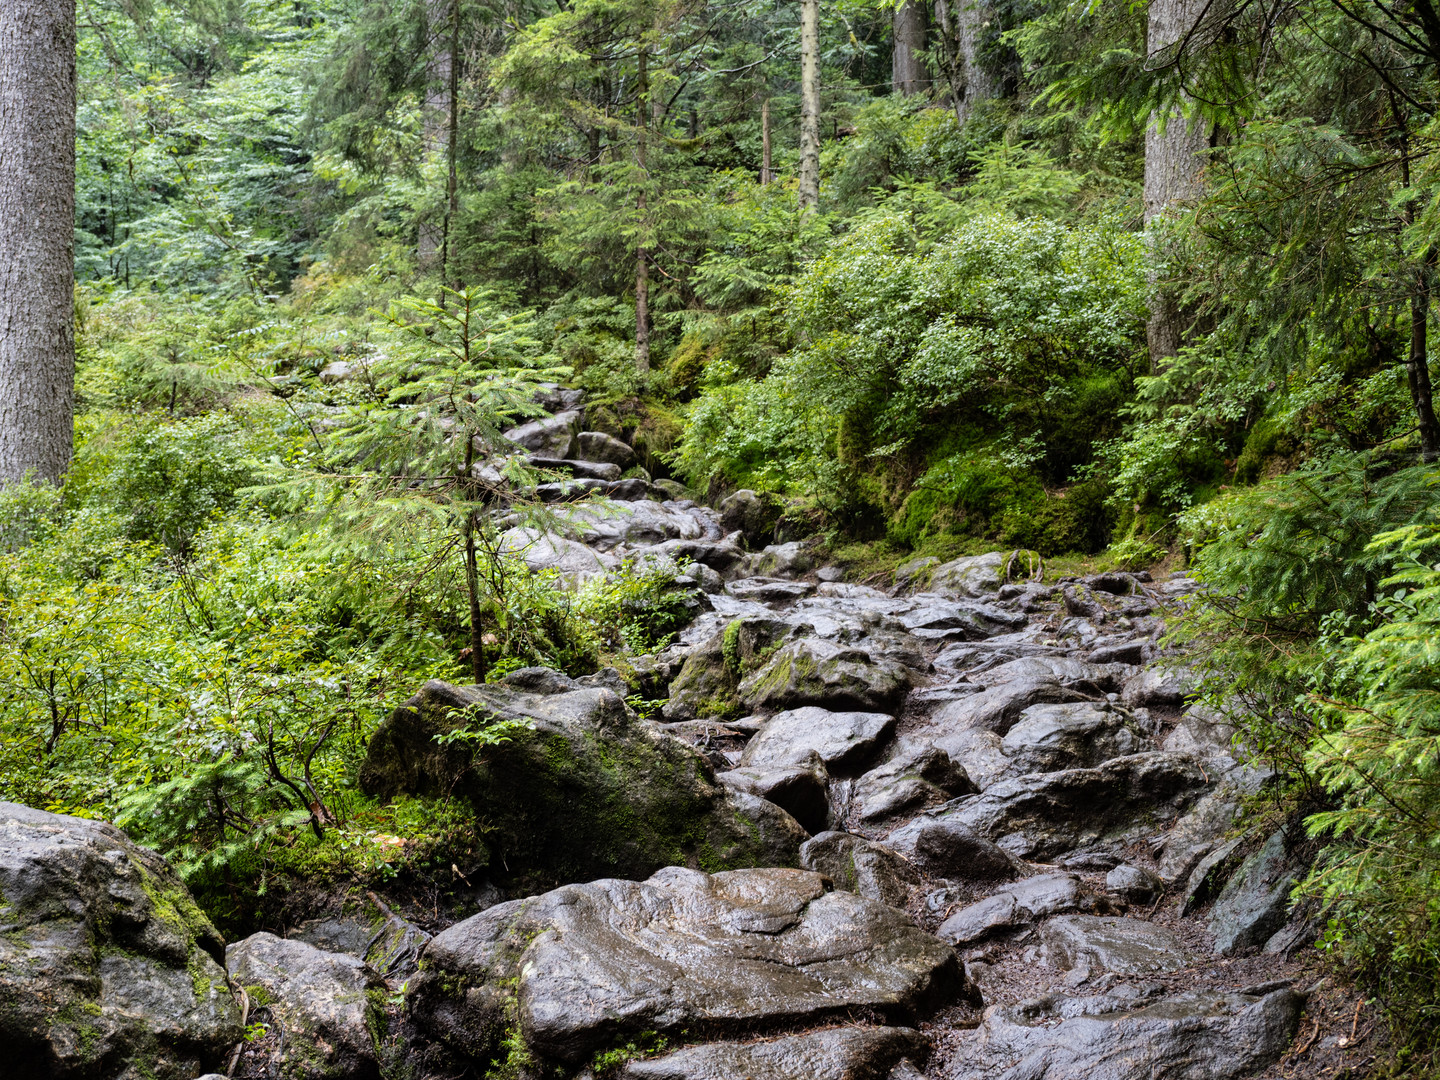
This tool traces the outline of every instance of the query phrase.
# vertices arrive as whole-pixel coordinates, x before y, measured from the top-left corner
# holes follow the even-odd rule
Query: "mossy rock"
[[[6,1048],[5,1075],[94,1080],[124,1076],[187,1080],[219,1064],[224,1053],[240,1039],[239,1010],[226,987],[221,939],[172,869],[158,855],[131,842],[123,832],[105,823],[52,814],[11,803],[0,803],[0,921],[8,931],[0,936],[0,1044]]]
[[[468,799],[488,829],[484,838],[495,854],[492,862],[529,886],[613,876],[642,878],[667,865],[730,867],[795,864],[804,830],[776,808],[750,805],[717,785],[708,762],[691,746],[638,717],[612,689],[576,686],[557,673],[548,693],[525,692],[505,683],[463,688],[432,680],[392,715],[373,736],[360,779],[365,792],[385,798],[401,793],[436,795],[453,792]],[[508,720],[528,723],[506,742],[472,751],[463,741],[442,745],[436,739],[476,720],[480,723]]]

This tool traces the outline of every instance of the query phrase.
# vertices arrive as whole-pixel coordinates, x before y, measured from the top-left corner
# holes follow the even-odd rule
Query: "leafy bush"
[[[1365,552],[1371,565],[1392,565],[1396,570],[1383,581],[1372,612],[1373,628],[1362,635],[1344,633],[1346,619],[1333,619],[1323,644],[1333,662],[1316,668],[1312,701],[1319,712],[1321,731],[1309,749],[1306,762],[1338,805],[1307,819],[1310,834],[1334,840],[1302,888],[1322,899],[1330,918],[1321,946],[1356,965],[1379,990],[1401,1024],[1402,1041],[1415,1040],[1421,1050],[1433,1048],[1440,1009],[1440,800],[1440,554],[1440,526],[1432,515],[1425,521],[1378,535]]]
[[[792,330],[806,345],[775,362],[767,378],[748,379],[722,355],[707,364],[704,391],[688,411],[689,427],[676,461],[692,486],[702,487],[716,474],[735,485],[794,490],[817,499],[836,520],[903,509],[892,533],[907,542],[961,519],[989,522],[1004,490],[1037,507],[1045,502],[1042,484],[1063,485],[1088,461],[1094,441],[1119,431],[1118,409],[1143,336],[1145,287],[1140,237],[1113,226],[1072,227],[993,214],[967,221],[942,243],[930,244],[902,217],[882,213],[835,242],[784,295]],[[1091,546],[1098,531],[1089,525],[1052,540],[1056,548]],[[991,532],[1019,533],[1019,512]]]

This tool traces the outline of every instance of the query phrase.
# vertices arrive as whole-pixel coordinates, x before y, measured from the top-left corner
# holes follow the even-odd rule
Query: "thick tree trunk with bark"
[[[648,53],[642,45],[638,60],[638,101],[637,160],[640,186],[637,201],[641,227],[644,228],[647,208],[646,186],[648,182],[647,146],[650,111],[648,69]],[[650,367],[650,330],[648,306],[648,250],[643,240],[637,248],[636,277],[636,366],[639,371],[648,371]]]
[[[451,29],[454,0],[428,0],[426,8],[428,26],[437,48],[430,61],[427,74],[427,91],[423,111],[423,136],[425,148],[430,154],[438,155],[447,150],[450,119],[450,83],[454,67]],[[419,225],[417,240],[417,259],[422,268],[432,268],[439,262],[445,241],[445,221],[427,217]]]
[[[1417,417],[1422,459],[1426,463],[1433,463],[1440,459],[1440,433],[1433,407],[1432,389],[1428,363],[1428,319],[1430,304],[1430,294],[1422,277],[1411,299],[1411,341],[1406,363],[1407,379]]]
[[[929,87],[929,79],[920,57],[925,47],[927,27],[926,10],[920,0],[907,0],[893,11],[892,20],[893,49],[892,56],[892,91],[908,96],[924,92]]]
[[[73,249],[75,166],[76,45],[74,0],[3,0],[0,4],[0,483],[18,479],[32,470],[41,479],[58,481],[70,462],[73,443],[74,314]]]
[[[819,193],[819,129],[820,107],[819,72],[818,0],[802,0],[801,19],[801,57],[802,63],[800,137],[800,154],[798,178],[798,199],[801,209],[810,212],[817,208]]]
[[[1196,201],[1203,192],[1202,175],[1209,143],[1207,127],[1198,117],[1188,120],[1177,110],[1167,118],[1162,132],[1160,118],[1154,116],[1145,136],[1144,219],[1147,226],[1172,208]],[[1153,270],[1147,337],[1152,369],[1157,370],[1178,353],[1190,320],[1173,287],[1167,286]],[[1162,62],[1159,56],[1190,32],[1206,8],[1205,0],[1155,0],[1150,4],[1146,49],[1155,62]],[[1152,257],[1158,263],[1164,260],[1163,240],[1153,231],[1151,238]]]
[[[451,0],[449,50],[450,61],[448,73],[447,96],[448,129],[447,134],[447,200],[442,232],[440,267],[442,283],[449,283],[458,289],[460,283],[452,280],[450,265],[451,261],[452,233],[458,217],[458,154],[459,62],[460,0]]]
[[[958,120],[962,123],[971,115],[977,102],[995,96],[995,81],[980,64],[980,47],[984,24],[991,16],[983,0],[935,0],[935,19],[940,36],[951,102]]]
[[[768,185],[772,180],[772,154],[770,112],[770,102],[767,97],[762,104],[761,122],[762,132],[762,161],[759,180],[761,185]]]

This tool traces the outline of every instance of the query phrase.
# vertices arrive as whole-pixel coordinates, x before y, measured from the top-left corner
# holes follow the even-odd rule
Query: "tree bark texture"
[[[772,180],[772,154],[770,112],[770,102],[767,97],[762,104],[761,120],[762,134],[762,161],[759,180],[761,185],[768,185]]]
[[[819,192],[820,102],[819,73],[818,0],[802,0],[801,15],[801,59],[802,63],[799,172],[798,177],[798,200],[801,210],[812,213],[818,206]]]
[[[1159,118],[1154,116],[1145,136],[1144,219],[1147,226],[1172,208],[1196,201],[1203,192],[1203,171],[1209,139],[1205,124],[1197,117],[1187,120],[1178,109],[1168,117],[1162,133]],[[1190,317],[1179,301],[1176,289],[1166,285],[1152,268],[1150,308],[1147,334],[1152,370],[1158,370],[1179,351]],[[1153,0],[1148,11],[1147,50],[1153,62],[1160,62],[1160,54],[1185,37],[1205,11],[1206,0]],[[1164,260],[1163,242],[1156,232],[1151,233],[1151,258],[1158,263]]]
[[[1427,464],[1436,462],[1440,457],[1440,432],[1434,412],[1431,382],[1428,363],[1428,319],[1430,304],[1430,296],[1423,280],[1411,298],[1411,343],[1406,363],[1407,379],[1417,417],[1422,459]]]
[[[459,131],[458,117],[459,99],[459,64],[460,0],[451,0],[447,102],[448,121],[447,144],[447,202],[444,220],[440,264],[442,282],[451,282],[450,257],[452,234],[458,215],[458,153]],[[458,289],[459,281],[454,281],[452,286]]]
[[[921,54],[925,48],[927,28],[926,10],[920,0],[907,0],[892,12],[893,49],[892,54],[892,91],[908,96],[924,92],[929,86],[928,74],[921,61]]]
[[[423,137],[426,150],[436,156],[448,148],[451,74],[454,68],[452,0],[427,0],[427,22],[437,49],[430,61],[427,76],[427,90],[423,113]],[[445,240],[445,223],[426,216],[419,225],[417,241],[417,259],[422,268],[434,267],[439,260]]]
[[[0,4],[0,483],[19,479],[32,469],[38,478],[58,482],[70,462],[73,444],[74,322],[73,248],[75,165],[76,47],[74,0],[3,0]]]
[[[637,157],[639,180],[637,207],[642,237],[637,249],[636,272],[636,367],[643,372],[650,370],[650,324],[648,306],[648,251],[643,238],[643,231],[646,225],[648,170],[647,158],[650,111],[648,69],[648,53],[643,45],[638,58],[638,73],[637,110],[638,114]]]
[[[983,33],[990,14],[983,0],[936,0],[935,9],[937,24],[940,30],[946,56],[952,102],[958,121],[963,123],[970,117],[977,102],[995,96],[995,81],[981,65],[980,54]]]

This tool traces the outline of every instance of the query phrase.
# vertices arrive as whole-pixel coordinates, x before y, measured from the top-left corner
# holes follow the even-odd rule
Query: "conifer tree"
[[[30,475],[57,482],[68,466],[72,454],[74,356],[73,244],[75,177],[76,35],[74,3],[68,0],[9,0],[0,7],[0,202],[0,484]]]

